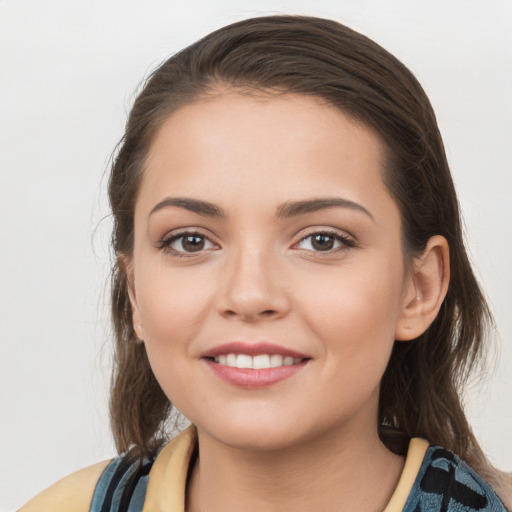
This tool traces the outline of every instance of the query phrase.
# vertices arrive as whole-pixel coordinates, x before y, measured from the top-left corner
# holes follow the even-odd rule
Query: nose
[[[282,267],[277,255],[273,255],[268,251],[254,249],[252,250],[241,250],[225,261],[226,268],[223,274],[218,305],[220,314],[227,318],[234,318],[249,322],[256,322],[264,320],[274,320],[282,318],[287,315],[290,309],[290,303]]]

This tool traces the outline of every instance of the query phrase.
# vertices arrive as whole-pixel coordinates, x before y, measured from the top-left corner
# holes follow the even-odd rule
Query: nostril
[[[265,310],[258,312],[252,313],[240,313],[234,310],[226,309],[222,314],[226,317],[230,318],[237,317],[243,317],[249,319],[257,320],[259,318],[270,318],[274,316],[278,315],[278,311],[271,309]]]

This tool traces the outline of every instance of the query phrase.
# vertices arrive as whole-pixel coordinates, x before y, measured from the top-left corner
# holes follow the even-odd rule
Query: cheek
[[[390,293],[393,287],[383,285],[382,280],[378,282],[368,282],[346,278],[343,286],[336,287],[322,299],[317,300],[315,309],[318,313],[309,317],[308,325],[313,326],[316,336],[323,341],[321,346],[323,362],[322,378],[328,388],[335,391],[324,396],[324,405],[335,414],[345,415],[350,411],[354,412],[364,403],[373,403],[377,398],[381,380],[387,366],[394,343],[395,322],[398,310],[397,301],[397,293]]]
[[[354,265],[321,276],[317,274],[310,279],[302,279],[303,288],[300,294],[308,303],[308,309],[311,313],[311,322],[327,329],[357,332],[362,331],[375,335],[379,334],[394,332],[394,326],[400,310],[400,301],[403,284],[400,269],[394,269],[392,265],[382,266],[382,262],[379,268],[370,264],[363,265],[358,268]]]
[[[169,279],[164,275],[155,275],[150,279],[146,280],[140,288],[139,301],[141,316],[144,327],[144,342],[151,367],[157,380],[170,401],[182,411],[191,397],[186,392],[183,400],[184,390],[196,390],[193,374],[189,370],[188,363],[194,355],[194,341],[197,337],[207,309],[204,304],[206,298],[203,290],[199,290],[185,279],[183,284],[179,278]]]
[[[368,265],[358,268],[345,268],[323,280],[317,279],[314,287],[312,282],[304,288],[303,294],[307,299],[302,308],[304,318],[317,337],[323,340],[322,349],[330,372],[335,373],[341,368],[351,371],[356,378],[368,372],[380,376],[386,367],[394,341],[396,326],[400,313],[402,282],[401,269],[391,265],[383,265]]]
[[[171,272],[167,269],[147,265],[142,268],[152,268],[151,272],[141,272],[137,294],[137,299],[144,330],[148,352],[164,351],[171,353],[190,349],[190,342],[194,339],[203,320],[212,307],[210,291],[207,286],[208,280],[198,279],[192,279],[189,272]]]

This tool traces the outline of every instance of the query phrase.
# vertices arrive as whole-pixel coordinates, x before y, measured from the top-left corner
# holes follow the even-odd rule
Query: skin
[[[182,107],[163,124],[151,147],[135,209],[135,239],[133,256],[124,260],[129,278],[135,330],[144,342],[153,371],[170,401],[198,427],[200,455],[192,473],[187,494],[187,510],[340,510],[382,510],[394,491],[404,460],[388,451],[376,435],[379,386],[395,339],[413,339],[426,329],[437,313],[448,284],[448,248],[441,236],[432,238],[425,253],[405,267],[402,249],[400,212],[383,182],[383,148],[377,136],[339,111],[312,98],[292,95],[249,95],[223,89],[209,98]],[[266,341],[306,354],[311,360],[293,376],[265,388],[245,389],[220,380],[201,356],[204,352],[224,343],[241,340],[250,343]],[[352,203],[287,216],[278,215],[289,202],[339,198]],[[154,208],[170,198],[186,198],[214,203],[226,215],[214,216],[175,205]],[[201,251],[189,252],[182,239],[168,240],[184,231],[197,233],[204,245]],[[325,233],[329,238],[334,247],[326,252],[313,245],[311,235]]]

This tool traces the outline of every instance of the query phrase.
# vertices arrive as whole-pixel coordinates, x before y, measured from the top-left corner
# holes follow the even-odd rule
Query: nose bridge
[[[220,302],[221,313],[225,315],[242,317],[249,320],[265,317],[279,317],[287,313],[288,307],[288,302],[282,276],[279,271],[280,267],[279,255],[270,248],[258,243],[254,240],[248,240],[232,250],[226,261],[226,269]]]

